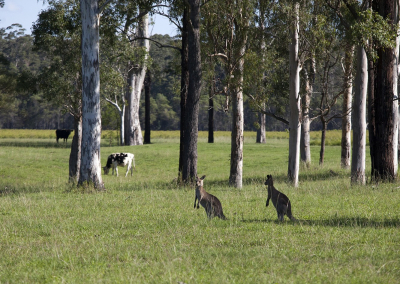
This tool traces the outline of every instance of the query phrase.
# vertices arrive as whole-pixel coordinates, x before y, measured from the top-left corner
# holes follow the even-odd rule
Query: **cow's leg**
[[[131,177],[133,175],[132,166],[131,167],[132,162],[130,160],[127,165],[127,169],[125,177],[128,175],[129,171],[130,169],[131,171]]]

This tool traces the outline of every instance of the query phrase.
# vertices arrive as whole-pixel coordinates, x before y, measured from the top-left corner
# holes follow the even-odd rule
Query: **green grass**
[[[152,144],[132,147],[110,146],[106,141],[102,141],[101,157],[103,166],[109,153],[123,151],[135,153],[137,167],[132,176],[124,177],[125,169],[119,168],[120,176],[103,176],[107,191],[97,193],[82,193],[67,183],[69,147],[57,145],[53,138],[1,138],[0,144],[0,283],[177,283],[181,281],[185,283],[397,283],[400,276],[400,191],[398,184],[382,184],[350,187],[349,171],[340,169],[340,146],[327,146],[324,167],[318,167],[319,146],[312,146],[313,165],[310,169],[301,169],[299,188],[294,188],[286,183],[288,141],[284,138],[269,138],[266,145],[255,144],[252,132],[246,135],[244,151],[244,188],[238,189],[228,187],[230,146],[228,133],[220,133],[216,139],[217,143],[208,144],[201,132],[198,148],[198,175],[206,174],[205,189],[221,200],[227,221],[217,219],[207,220],[204,209],[193,210],[194,188],[176,186],[179,144],[179,134],[175,132],[159,133],[153,131]],[[275,176],[275,186],[289,196],[297,222],[278,223],[275,208],[265,206],[267,193],[263,183],[267,173]]]

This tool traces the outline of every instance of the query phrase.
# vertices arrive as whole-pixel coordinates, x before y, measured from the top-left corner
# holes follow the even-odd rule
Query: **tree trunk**
[[[242,188],[243,178],[243,161],[244,131],[244,120],[243,97],[244,67],[244,56],[246,51],[247,37],[247,29],[241,25],[235,25],[235,31],[237,39],[237,43],[240,48],[235,53],[234,58],[233,58],[237,65],[233,72],[235,82],[232,94],[232,123],[231,146],[231,152],[230,171],[229,184],[237,188]],[[247,19],[243,20],[247,22]]]
[[[355,83],[355,92],[353,108],[353,148],[351,166],[351,182],[354,184],[365,184],[365,158],[366,136],[366,102],[368,82],[368,74],[367,57],[364,48],[361,46],[357,46],[357,71]]]
[[[232,119],[231,150],[230,175],[229,180],[229,184],[237,188],[242,188],[243,164],[243,148],[244,138],[243,134],[244,126],[243,99],[242,82],[243,84],[243,73],[244,61],[243,57],[239,60],[239,65],[238,67],[240,74],[238,74],[240,79],[233,95],[232,100]],[[244,55],[245,45],[242,49]]]
[[[354,47],[352,46],[345,52],[344,77],[344,83],[343,106],[342,111],[343,115],[342,120],[342,127],[341,150],[341,167],[345,169],[350,169],[351,163],[350,154],[351,156],[351,114],[352,92],[352,81],[353,57]]]
[[[184,145],[186,113],[186,106],[188,91],[189,81],[188,58],[188,9],[185,5],[182,20],[182,37],[181,60],[181,79],[180,102],[181,113],[180,116],[180,142],[179,161],[179,165],[178,172],[179,170],[178,181],[183,183],[182,176],[183,169],[184,149]]]
[[[322,128],[321,139],[321,143],[320,154],[319,165],[322,166],[324,162],[325,145],[326,137],[327,124],[326,121],[322,115],[321,118]]]
[[[74,134],[71,147],[71,151],[69,161],[69,181],[74,183],[79,181],[80,168],[81,162],[81,153],[82,131],[82,120],[81,116],[74,116]]]
[[[288,177],[294,187],[298,187],[299,162],[300,158],[300,145],[301,123],[300,125],[301,100],[299,95],[300,85],[300,79],[299,74],[300,70],[298,50],[299,46],[299,3],[296,1],[294,12],[295,13],[293,26],[291,32],[292,38],[289,53],[290,74],[289,91],[289,105],[290,109],[289,128],[289,152],[288,173]]]
[[[302,110],[301,130],[300,147],[300,155],[302,163],[308,168],[311,164],[311,159],[310,136],[310,126],[311,122],[309,113],[310,111],[310,105],[313,89],[315,78],[315,71],[316,67],[314,55],[309,62],[310,70],[304,69],[305,77],[305,94],[303,99]]]
[[[210,85],[209,103],[208,116],[208,143],[214,143],[214,104],[213,100],[214,92],[214,79],[213,79]]]
[[[146,144],[150,144],[151,142],[151,125],[150,127],[151,122],[150,117],[150,100],[151,76],[150,72],[148,72],[146,76],[145,83],[145,130],[144,143]]]
[[[264,113],[260,112],[258,113],[259,119],[259,129],[257,129],[256,143],[258,143],[265,144],[266,142],[266,131],[265,133],[266,125],[266,116]],[[262,107],[263,107],[263,110],[265,110],[265,102]]]
[[[126,97],[128,108],[126,113],[127,119],[126,118],[125,139],[126,145],[143,145],[143,138],[140,124],[139,115],[140,98],[143,87],[147,69],[147,60],[149,49],[150,49],[149,40],[145,39],[140,39],[138,42],[138,46],[143,48],[146,53],[144,62],[141,64],[133,63],[128,74],[127,89],[127,93]],[[147,14],[141,18],[137,30],[137,37],[148,38],[148,14]]]
[[[123,146],[125,141],[125,108],[126,110],[125,99],[123,102],[122,108],[120,113],[119,111],[120,121],[120,145]]]
[[[79,184],[90,183],[97,189],[103,189],[104,186],[101,175],[100,147],[101,131],[100,84],[99,59],[99,12],[97,0],[81,0],[82,40],[82,133],[81,164],[79,180]]]
[[[376,127],[375,124],[376,119],[375,118],[375,108],[373,107],[374,103],[374,96],[375,90],[374,92],[375,70],[375,64],[372,59],[368,59],[368,87],[367,91],[368,97],[368,121],[369,121],[368,125],[369,141],[370,148],[371,170],[371,178],[372,180],[373,172],[374,158],[375,154],[374,153],[376,148],[374,144],[375,138],[376,133],[375,132]],[[369,44],[369,48],[373,48],[373,44],[371,41]]]
[[[392,181],[397,178],[397,172],[395,172],[394,154],[395,136],[395,127],[394,102],[395,95],[393,86],[394,70],[396,55],[394,48],[379,48],[377,51],[378,58],[376,62],[374,86],[374,101],[372,106],[375,111],[375,129],[373,158],[372,171],[372,178],[377,181],[382,180]],[[397,12],[395,9],[395,1],[391,0],[383,0],[378,2],[373,2],[373,9],[377,12],[384,18],[389,17],[393,24],[397,24],[396,18]]]
[[[198,122],[199,102],[201,90],[201,61],[200,38],[200,0],[189,0],[189,6],[191,26],[188,30],[188,55],[189,85],[185,111],[184,138],[182,169],[182,180],[186,183],[193,183],[197,175],[197,148],[198,126]]]
[[[398,64],[399,60],[400,36],[400,27],[398,26],[397,30],[396,45],[394,49],[393,73],[393,90],[395,99],[393,103],[394,125],[394,141],[393,145],[394,163],[394,172],[397,177],[398,170],[398,158],[399,136],[399,126],[400,120],[399,107],[398,84],[399,68]],[[395,23],[399,23],[399,8],[400,1],[394,1],[395,9],[394,7],[395,14],[396,12],[394,19]]]

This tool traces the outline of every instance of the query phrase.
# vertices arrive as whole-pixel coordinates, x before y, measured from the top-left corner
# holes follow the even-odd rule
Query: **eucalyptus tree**
[[[107,26],[102,27],[101,32],[105,34],[108,38],[114,38],[113,43],[111,45],[120,41],[124,38],[126,42],[130,42],[130,50],[125,46],[125,51],[129,56],[125,55],[127,72],[126,76],[125,96],[126,108],[124,122],[124,145],[143,145],[143,139],[139,116],[140,99],[146,73],[149,63],[149,52],[150,46],[148,37],[149,13],[153,7],[152,5],[157,1],[113,1],[104,12],[102,17]]]
[[[124,145],[125,141],[124,137],[125,131],[124,129],[125,125],[125,112],[126,106],[125,97],[127,69],[127,54],[129,54],[131,49],[129,43],[124,41],[124,37],[121,40],[110,45],[108,45],[108,41],[104,40],[102,51],[102,57],[101,80],[107,82],[102,84],[102,97],[116,109],[120,120],[119,124],[120,128],[120,145]]]
[[[353,43],[345,46],[344,67],[343,65],[344,77],[343,83],[344,91],[343,95],[342,114],[342,127],[341,150],[341,167],[345,169],[349,169],[351,165],[351,158],[350,160],[351,153],[351,110],[353,86],[353,67],[354,47]]]
[[[377,180],[387,180],[392,181],[397,178],[397,148],[395,152],[398,141],[398,110],[397,93],[396,79],[398,75],[398,61],[398,50],[396,50],[396,35],[399,30],[399,5],[398,1],[388,0],[372,1],[372,10],[383,19],[387,19],[388,27],[387,31],[391,32],[386,39],[392,41],[386,46],[379,46],[376,51],[377,59],[375,63],[374,85],[374,89],[371,93],[373,103],[370,107],[374,114],[374,118],[370,123],[371,171],[372,179]],[[380,40],[385,35],[380,34]]]
[[[185,118],[184,127],[185,131],[184,136],[184,143],[182,176],[182,180],[193,183],[197,175],[197,148],[198,122],[199,102],[201,91],[202,70],[201,59],[200,32],[201,23],[200,18],[200,9],[201,5],[200,0],[188,0],[188,20],[187,24],[188,48],[188,70],[189,74],[188,83],[189,81],[188,89],[185,112]]]
[[[69,161],[69,175],[70,181],[78,181],[80,172],[81,156],[82,124],[82,103],[81,50],[80,46],[81,40],[81,28],[79,16],[79,6],[77,2],[72,0],[63,2],[49,1],[49,8],[40,13],[38,19],[33,26],[32,34],[34,38],[34,46],[36,50],[45,51],[49,62],[49,67],[41,70],[38,75],[38,85],[39,89],[47,99],[53,102],[57,105],[63,106],[64,110],[69,113],[74,117],[74,136],[72,141],[71,150]]]
[[[169,18],[170,22],[174,23],[180,31],[181,41],[181,48],[169,45],[157,44],[158,46],[172,48],[179,50],[181,55],[181,76],[180,99],[181,112],[180,129],[179,171],[178,182],[182,182],[186,184],[194,182],[197,175],[197,146],[198,124],[199,100],[200,99],[202,74],[200,36],[200,9],[201,5],[199,0],[183,1],[179,0],[166,1],[169,5],[169,10],[167,14],[161,11],[155,12]]]
[[[291,42],[289,48],[289,62],[290,68],[289,91],[289,106],[290,110],[289,123],[289,152],[288,173],[288,177],[294,187],[298,186],[299,165],[300,159],[300,148],[301,126],[300,120],[301,110],[300,83],[300,70],[299,45],[299,39],[300,3],[294,0],[292,10],[292,21],[289,26],[291,37]]]
[[[355,92],[351,115],[353,130],[353,149],[351,153],[352,157],[351,162],[351,182],[354,184],[365,184],[365,160],[366,138],[366,102],[368,79],[368,75],[366,72],[367,57],[365,51],[365,36],[369,37],[369,33],[364,32],[357,34],[357,26],[364,26],[366,21],[361,21],[360,12],[362,6],[365,10],[366,0],[360,5],[354,2],[350,4],[341,0],[326,0],[327,5],[334,10],[344,28],[347,35],[356,47],[357,55],[357,63],[356,78],[354,82],[354,86]],[[347,165],[347,156],[350,150],[342,148],[342,157],[341,162],[343,167]],[[349,108],[348,95],[344,100],[343,110]],[[347,144],[349,134],[346,133],[346,138],[342,137],[342,145]],[[344,126],[347,130],[350,123],[347,121]],[[346,131],[342,128],[342,133]],[[348,61],[345,65],[349,66]]]
[[[126,94],[126,100],[128,104],[128,111],[126,112],[125,139],[125,145],[143,145],[143,139],[139,116],[139,110],[141,93],[143,88],[148,64],[148,54],[150,47],[149,40],[147,39],[148,35],[148,29],[149,21],[147,13],[140,17],[137,26],[135,35],[138,39],[133,42],[137,52],[136,60],[130,61],[130,69],[128,73],[128,80],[127,82],[128,86]],[[143,10],[139,11],[143,13]]]
[[[352,183],[365,183],[365,148],[366,126],[365,118],[366,106],[365,107],[367,90],[368,90],[368,96],[369,134],[372,175],[373,178],[393,179],[396,158],[394,149],[396,146],[397,134],[393,131],[396,129],[394,116],[397,112],[391,95],[385,96],[380,93],[379,98],[381,105],[378,111],[377,107],[379,104],[376,98],[375,73],[379,69],[373,62],[382,56],[376,50],[391,50],[394,43],[396,29],[389,20],[383,17],[369,7],[372,1],[326,0],[327,5],[335,11],[348,34],[351,35],[351,39],[357,47],[357,67],[355,83],[355,98],[353,108],[353,146],[351,167]],[[376,146],[378,130],[380,134],[386,133],[385,140],[386,149],[381,142],[380,148]],[[384,100],[386,105],[391,105],[391,109],[389,113],[387,108],[382,114],[382,106]],[[378,163],[381,167],[384,163],[388,168],[377,171]],[[366,71],[366,60],[368,60],[368,75]],[[392,62],[389,64],[392,68],[397,65]],[[379,112],[381,117],[376,117]],[[391,168],[393,171],[386,171]],[[387,139],[390,135],[391,139]]]
[[[101,13],[111,0],[104,1],[92,0],[80,0],[82,32],[81,43],[82,65],[82,131],[81,162],[80,175],[78,183],[81,185],[88,184],[92,184],[95,188],[100,190],[105,188],[101,176],[100,153],[101,125],[100,100],[100,47],[99,45],[100,41],[99,33]]]
[[[209,2],[204,7],[203,15],[205,28],[209,44],[210,56],[214,56],[220,60],[224,67],[226,79],[225,84],[226,88],[227,102],[231,99],[232,107],[232,126],[231,149],[230,175],[229,180],[230,184],[238,188],[242,188],[243,162],[243,129],[244,125],[243,104],[243,96],[244,74],[245,58],[251,17],[255,3],[250,0],[244,0],[240,1],[221,1]]]

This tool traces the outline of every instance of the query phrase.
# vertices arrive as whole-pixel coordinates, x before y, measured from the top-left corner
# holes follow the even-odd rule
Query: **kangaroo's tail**
[[[218,217],[223,220],[227,220],[226,216],[222,213],[224,212],[221,212],[221,215],[220,213]]]
[[[292,221],[297,221],[297,219],[292,215],[291,208],[291,204],[289,200],[287,211],[287,214],[288,218]]]

